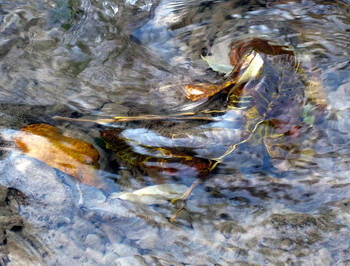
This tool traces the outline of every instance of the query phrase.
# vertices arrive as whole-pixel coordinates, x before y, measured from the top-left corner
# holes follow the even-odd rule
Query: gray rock
[[[126,244],[118,243],[114,243],[108,247],[108,249],[114,252],[120,257],[125,257],[135,255],[137,255],[138,251],[137,249],[130,246]]]
[[[100,237],[96,234],[88,234],[86,237],[85,241],[85,245],[95,250],[103,250],[102,241]]]
[[[130,256],[121,258],[114,261],[113,265],[120,266],[127,266],[131,265],[140,266],[147,266],[147,264],[145,260],[140,256],[138,255],[134,255],[136,256]]]

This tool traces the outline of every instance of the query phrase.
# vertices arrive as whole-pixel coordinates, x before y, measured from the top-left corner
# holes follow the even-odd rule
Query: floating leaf
[[[113,199],[121,199],[139,203],[151,205],[154,204],[162,204],[166,203],[170,200],[178,198],[182,195],[188,190],[187,186],[179,184],[163,184],[157,185],[150,186],[131,192],[126,192],[114,193],[109,196]]]
[[[93,186],[100,187],[101,183],[97,176],[96,170],[99,166],[98,162],[99,158],[99,154],[92,144],[76,139],[70,138],[62,135],[56,127],[45,124],[32,124],[15,133],[14,137],[14,141],[17,146],[29,156],[37,159],[61,171],[73,176],[83,183]]]

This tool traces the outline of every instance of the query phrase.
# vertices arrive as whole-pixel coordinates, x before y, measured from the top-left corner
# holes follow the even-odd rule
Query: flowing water
[[[350,2],[346,0],[327,1],[305,0],[256,1],[108,0],[12,0],[0,2],[0,230],[0,265],[184,265],[274,264],[279,265],[346,265],[350,263],[350,90]],[[186,203],[186,207],[171,224],[169,220],[179,206],[170,203],[169,199],[126,200],[115,197],[115,193],[130,192],[153,185],[169,184],[175,188],[189,187],[196,177],[188,173],[183,176],[168,175],[123,162],[101,144],[100,131],[116,128],[124,129],[137,139],[157,129],[174,129],[174,134],[187,134],[184,130],[196,128],[199,122],[177,122],[159,121],[102,125],[91,122],[56,120],[55,116],[95,120],[105,118],[146,114],[168,114],[194,106],[184,97],[183,84],[198,82],[220,82],[224,76],[210,69],[201,55],[210,56],[215,49],[222,52],[215,60],[227,60],[229,55],[217,46],[250,37],[260,38],[292,48],[321,84],[315,105],[327,103],[317,115],[317,119],[304,130],[288,167],[272,162],[262,145],[242,145],[202,183],[194,190]],[[14,143],[13,136],[19,129],[34,123],[45,123],[57,127],[64,135],[92,143],[100,153],[98,176],[104,183],[103,189],[76,182],[73,177],[23,153]],[[205,121],[199,128],[213,125]]]

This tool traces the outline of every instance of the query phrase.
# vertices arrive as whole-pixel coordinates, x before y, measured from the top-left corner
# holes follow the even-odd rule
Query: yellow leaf
[[[229,81],[223,84],[207,84],[203,83],[191,84],[187,84],[185,87],[185,94],[188,99],[192,101],[197,101],[205,99],[210,97],[223,90],[232,84],[232,83],[233,82]]]
[[[320,79],[316,77],[310,77],[308,81],[308,86],[306,86],[305,92],[305,96],[315,105],[316,105],[318,109],[322,110],[326,109],[327,105],[328,105],[327,98],[327,94],[325,89]]]
[[[255,51],[253,51],[245,57],[241,63],[242,64],[241,69],[245,72],[241,73],[238,73],[238,80],[235,85],[235,86],[230,89],[229,95],[234,91],[240,86],[245,83],[257,77],[261,68],[263,67],[264,62],[261,56]]]

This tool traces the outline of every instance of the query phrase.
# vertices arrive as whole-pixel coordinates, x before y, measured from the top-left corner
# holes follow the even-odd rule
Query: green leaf
[[[315,116],[311,114],[310,114],[312,110],[312,106],[309,104],[308,104],[303,107],[303,111],[302,116],[303,120],[306,124],[313,125],[315,121]]]
[[[62,24],[62,28],[66,30],[69,30],[71,26],[71,24],[69,23],[64,23],[66,24]]]
[[[229,74],[233,69],[235,67],[230,64],[221,64],[214,61],[208,59],[201,55],[202,59],[206,61],[209,66],[209,67],[215,71],[222,73]]]

